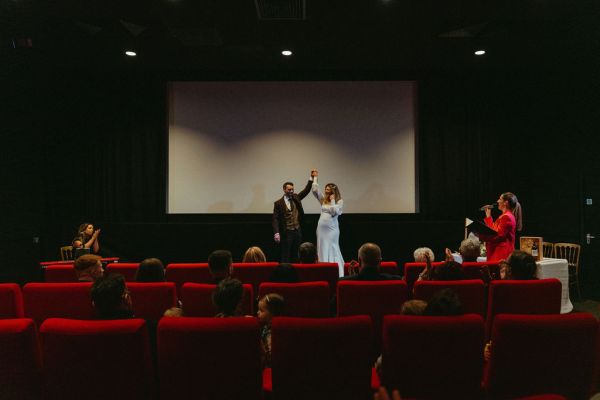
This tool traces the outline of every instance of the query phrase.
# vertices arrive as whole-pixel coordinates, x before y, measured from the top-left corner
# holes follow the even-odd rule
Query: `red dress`
[[[514,216],[511,211],[507,210],[494,222],[491,216],[484,219],[485,224],[497,232],[497,235],[479,235],[486,242],[487,260],[490,261],[498,261],[503,259],[507,259],[514,250],[515,244],[516,221]]]

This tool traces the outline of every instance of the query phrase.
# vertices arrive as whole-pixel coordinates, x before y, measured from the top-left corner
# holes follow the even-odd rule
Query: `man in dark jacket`
[[[340,280],[376,281],[381,280],[397,280],[402,279],[400,276],[383,273],[380,272],[380,264],[382,259],[380,247],[373,243],[365,243],[359,249],[358,254],[359,262],[354,261],[349,268],[354,269],[358,268],[358,274],[346,276],[339,279]]]

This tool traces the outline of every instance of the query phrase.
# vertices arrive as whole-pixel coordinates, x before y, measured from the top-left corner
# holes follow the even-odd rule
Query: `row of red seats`
[[[180,399],[186,398],[205,399],[369,399],[380,384],[397,389],[407,398],[502,399],[545,393],[556,393],[571,399],[588,399],[594,389],[598,364],[599,332],[598,321],[589,314],[549,315],[524,315],[502,314],[495,318],[490,362],[485,369],[483,360],[484,322],[478,314],[452,317],[385,316],[383,325],[382,372],[380,376],[372,369],[372,356],[367,345],[373,335],[371,323],[367,316],[318,319],[284,317],[274,318],[272,325],[272,368],[261,368],[260,326],[256,318],[162,318],[157,327],[157,364],[153,364],[145,321],[141,319],[105,321],[49,319],[42,324],[38,335],[35,323],[29,319],[0,320],[0,388],[16,398],[30,398],[41,392],[45,399]]]
[[[492,318],[500,313],[545,314],[559,314],[561,307],[561,283],[556,279],[527,281],[491,281],[487,295],[482,280],[446,281],[420,281],[415,284],[415,297],[427,301],[439,290],[449,288],[455,290],[462,302],[465,313],[476,313],[483,317],[487,315],[486,336],[489,336]],[[93,317],[90,295],[91,283],[28,283],[21,290],[17,284],[0,284],[0,318],[30,317],[40,324],[47,318],[58,317],[88,319]],[[408,286],[405,281],[340,281],[337,286],[337,316],[366,314],[371,316],[377,328],[384,314],[398,314],[402,304],[409,299]],[[285,298],[287,315],[299,317],[326,317],[330,315],[330,286],[325,282],[307,282],[294,284],[272,283],[261,283],[257,293],[259,298],[268,293],[279,293]],[[134,311],[137,317],[156,320],[160,318],[165,310],[178,304],[174,282],[152,283],[126,282],[131,295]],[[182,288],[180,298],[187,316],[209,317],[217,314],[210,299],[216,285],[185,283]],[[241,311],[249,316],[254,314],[254,288],[245,283]],[[487,299],[487,313],[483,312]]]
[[[206,283],[212,283],[212,278],[209,271],[207,263],[173,263],[166,266],[166,280],[177,283],[178,290],[185,282]],[[268,281],[271,273],[278,263],[274,262],[264,263],[233,263],[233,276],[245,283],[252,284],[257,291],[260,284]],[[298,272],[300,281],[328,281],[333,291],[338,279],[338,268],[336,263],[318,263],[316,264],[293,264]],[[45,282],[76,282],[77,278],[71,264],[47,265],[45,271]],[[462,265],[467,279],[481,279],[481,269],[486,265],[492,273],[497,273],[499,268],[498,263],[466,262]],[[111,263],[107,265],[107,271],[122,274],[128,282],[134,281],[140,263]],[[404,277],[411,291],[419,275],[425,269],[425,263],[404,263]],[[400,272],[396,262],[381,262],[381,272],[399,276]],[[345,263],[345,274],[348,274],[349,263]],[[439,266],[443,262],[433,262],[433,266]]]

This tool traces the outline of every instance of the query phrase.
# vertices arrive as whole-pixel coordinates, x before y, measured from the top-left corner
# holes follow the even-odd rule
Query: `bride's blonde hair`
[[[342,199],[340,192],[336,184],[332,183],[327,183],[324,188],[330,187],[334,194],[336,203],[340,200]],[[324,193],[323,195],[323,199],[321,201],[322,205],[329,201],[328,197],[326,197]]]

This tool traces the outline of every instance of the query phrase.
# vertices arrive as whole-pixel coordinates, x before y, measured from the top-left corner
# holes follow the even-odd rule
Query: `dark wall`
[[[271,259],[277,254],[271,240],[270,215],[216,215],[166,216],[165,211],[166,175],[166,82],[170,77],[163,72],[118,70],[92,72],[23,70],[7,81],[11,100],[6,120],[7,134],[3,136],[2,168],[3,172],[2,199],[3,224],[1,261],[3,279],[20,280],[35,279],[39,259],[58,259],[58,246],[69,243],[80,223],[88,220],[102,228],[101,242],[105,255],[118,255],[129,261],[155,255],[167,261],[202,261],[215,248],[230,248],[238,259],[249,245],[263,246]],[[525,234],[541,236],[550,241],[581,242],[581,196],[578,177],[583,163],[576,155],[588,150],[584,139],[592,132],[591,109],[581,109],[589,92],[583,78],[552,71],[537,72],[470,71],[464,74],[429,73],[418,76],[419,193],[421,213],[414,215],[344,215],[341,219],[341,243],[344,257],[354,259],[357,247],[367,240],[381,244],[385,259],[407,261],[415,247],[429,245],[439,256],[445,246],[456,249],[463,235],[463,219],[465,215],[478,216],[477,207],[494,201],[502,191],[514,191],[524,207]],[[305,226],[305,239],[313,241],[318,216],[310,215]],[[355,79],[378,79],[378,73],[354,73]],[[407,79],[387,72],[385,78]],[[208,73],[194,79],[211,79]],[[252,74],[245,73],[243,79],[252,79]]]

